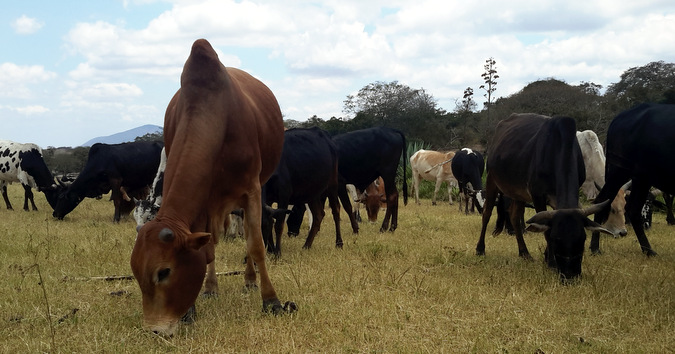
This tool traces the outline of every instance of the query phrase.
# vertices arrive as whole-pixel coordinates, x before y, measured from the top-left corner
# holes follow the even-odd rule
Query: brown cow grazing
[[[447,182],[448,193],[449,197],[449,203],[453,205],[452,194],[452,186],[458,186],[457,180],[454,176],[451,167],[451,162],[455,155],[455,152],[440,152],[421,149],[410,157],[410,165],[412,170],[413,182],[413,187],[415,190],[415,199],[417,204],[420,204],[419,199],[419,184],[421,179],[435,182],[435,187],[432,199],[432,205],[436,205],[436,197],[442,183]]]
[[[357,202],[364,204],[369,221],[373,223],[377,221],[379,210],[386,210],[387,206],[386,194],[382,177],[379,177],[369,185],[364,192],[359,195]]]
[[[280,109],[272,92],[261,82],[241,70],[223,67],[211,45],[202,38],[193,44],[191,53],[185,64],[181,78],[181,87],[169,103],[165,117],[164,128],[167,163],[164,178],[162,205],[155,218],[140,228],[131,257],[131,267],[142,292],[144,327],[162,335],[171,335],[176,331],[179,321],[193,306],[206,276],[205,293],[214,293],[217,289],[214,264],[216,236],[222,229],[224,218],[234,209],[241,206],[244,210],[244,223],[248,258],[245,276],[246,286],[256,287],[255,263],[260,274],[263,309],[277,313],[287,309],[294,310],[295,304],[288,302],[282,307],[269,277],[265,261],[265,252],[261,232],[261,185],[265,183],[275,169],[281,155],[283,143],[283,127]]]

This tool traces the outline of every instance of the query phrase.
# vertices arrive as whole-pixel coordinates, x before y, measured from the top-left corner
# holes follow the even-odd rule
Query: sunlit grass
[[[647,234],[659,256],[649,259],[641,254],[633,232],[623,239],[601,238],[602,256],[585,255],[582,280],[571,286],[560,285],[556,274],[548,270],[542,260],[544,241],[540,234],[526,234],[526,240],[535,262],[518,259],[515,239],[505,235],[486,239],[486,257],[473,255],[480,228],[480,216],[460,214],[456,205],[431,206],[429,200],[400,207],[399,228],[393,233],[379,233],[379,224],[362,223],[360,235],[353,235],[343,212],[344,250],[334,249],[334,229],[331,218],[326,218],[311,250],[301,249],[308,228],[305,224],[299,238],[285,239],[282,258],[269,261],[272,280],[282,301],[293,300],[300,306],[296,314],[276,317],[263,314],[259,292],[244,291],[242,276],[219,276],[220,296],[197,299],[198,319],[194,325],[183,326],[174,338],[165,339],[141,330],[141,295],[134,280],[107,281],[86,279],[106,275],[130,275],[129,259],[135,236],[135,224],[130,218],[113,225],[111,201],[87,199],[62,221],[54,220],[42,193],[36,196],[39,212],[0,210],[0,330],[2,352],[318,352],[547,352],[667,352],[675,348],[674,304],[675,282],[675,227],[667,227],[663,214],[655,214],[655,225]],[[223,272],[243,269],[244,242],[238,239],[220,242],[217,249],[217,270]],[[9,186],[13,205],[20,205],[23,197],[19,185]],[[44,282],[39,284],[38,266]]]

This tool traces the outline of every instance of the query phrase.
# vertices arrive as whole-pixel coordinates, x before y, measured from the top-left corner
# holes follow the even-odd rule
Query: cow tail
[[[407,173],[407,168],[406,163],[408,159],[407,152],[407,146],[405,136],[401,131],[400,133],[403,140],[402,158],[403,160],[403,174],[402,178],[403,178],[402,186],[404,201],[404,205],[407,205],[408,199]]]

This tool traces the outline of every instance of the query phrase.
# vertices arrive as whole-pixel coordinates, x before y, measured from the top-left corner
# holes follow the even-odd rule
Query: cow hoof
[[[654,251],[650,249],[646,249],[648,250],[643,250],[643,252],[646,256],[651,257],[652,257],[659,255]]]
[[[599,249],[591,249],[591,255],[601,255],[602,253],[603,252]]]
[[[195,305],[192,305],[181,319],[181,323],[188,324],[193,324],[196,319],[197,314],[196,313],[196,309]]]
[[[479,256],[485,256],[485,251],[483,250],[478,250],[477,248],[476,253],[476,255]]]
[[[438,204],[434,201],[432,201],[432,205],[434,206]],[[452,203],[451,204],[452,206]]]
[[[297,311],[297,306],[293,301],[288,301],[282,306],[279,300],[275,298],[275,299],[263,301],[263,312],[268,313],[272,313],[273,315],[277,315],[285,313],[291,313]]]
[[[291,301],[286,301],[283,307],[283,308],[285,312],[291,313],[296,312],[298,309],[297,304]]]
[[[217,297],[217,292],[215,291],[205,291],[202,293],[202,297],[207,298],[213,298]]]
[[[247,282],[245,285],[244,290],[247,291],[257,291],[258,287],[257,283],[254,282],[250,283]]]
[[[525,260],[529,261],[533,261],[533,259],[529,252],[523,252],[525,253],[520,253],[519,256]]]
[[[289,231],[288,234],[289,237],[297,237],[299,234],[300,233],[294,232]]]

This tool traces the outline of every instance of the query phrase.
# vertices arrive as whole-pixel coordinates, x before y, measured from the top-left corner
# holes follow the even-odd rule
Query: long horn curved
[[[594,204],[589,207],[582,210],[582,215],[587,216],[594,214],[602,210],[606,207],[611,203],[611,200],[607,200],[601,203],[595,204]]]
[[[622,190],[627,191],[632,185],[632,180],[629,180],[628,182],[624,184],[621,188]]]

